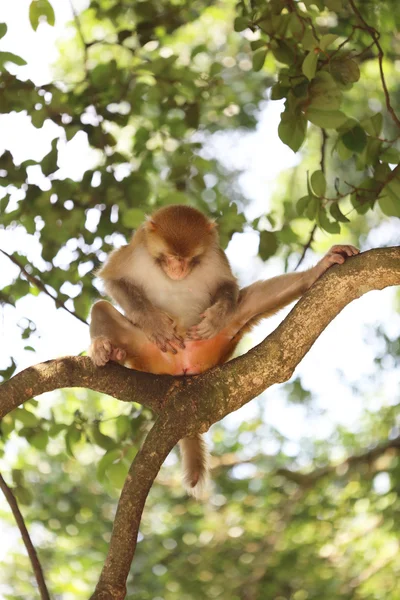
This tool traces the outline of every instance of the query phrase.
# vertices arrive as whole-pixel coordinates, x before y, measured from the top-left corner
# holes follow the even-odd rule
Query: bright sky
[[[375,372],[374,359],[376,351],[374,344],[365,341],[367,327],[381,324],[393,339],[400,334],[400,316],[393,312],[394,290],[371,292],[345,309],[320,338],[297,370],[306,386],[318,395],[318,406],[327,410],[325,417],[310,417],[303,406],[286,406],[278,387],[266,392],[266,419],[295,441],[306,434],[325,438],[337,422],[356,426],[362,406],[378,408],[379,401],[392,398],[399,381],[398,373],[388,377],[380,399],[356,397],[344,382],[362,380]],[[51,299],[42,294],[37,298],[30,296],[19,301],[16,310],[6,306],[0,309],[0,367],[5,367],[10,353],[17,360],[19,369],[53,357],[78,353],[88,346],[88,329],[63,310],[56,310]],[[233,166],[245,170],[240,183],[252,202],[247,211],[250,218],[268,209],[270,193],[279,173],[295,164],[296,157],[277,137],[277,127],[282,106],[279,102],[271,102],[262,113],[257,131],[240,137],[222,134],[214,137],[216,152]],[[57,60],[56,42],[60,37],[71,35],[65,24],[71,16],[70,5],[64,0],[53,0],[56,17],[56,27],[40,24],[37,34],[32,31],[28,18],[29,0],[19,0],[19,3],[3,3],[0,12],[0,20],[8,22],[8,34],[0,42],[0,49],[13,51],[27,59],[28,65],[17,70],[24,77],[31,77],[37,84],[51,80],[51,64]],[[47,122],[41,130],[35,129],[24,114],[0,116],[0,151],[9,148],[18,162],[30,158],[41,159],[49,150],[58,127]],[[257,257],[257,235],[253,233],[235,235],[228,249],[228,255],[236,272],[244,284],[283,272],[279,259],[265,265]],[[79,178],[83,171],[95,159],[83,135],[64,147],[60,157],[60,167],[64,175]],[[40,245],[37,239],[27,235],[18,227],[11,231],[0,231],[0,247],[11,253],[17,251],[25,253],[34,264],[40,266]],[[37,323],[37,354],[23,350],[24,344],[15,333],[17,324],[26,317]],[[389,220],[367,238],[363,249],[393,243],[398,222]],[[0,255],[0,287],[18,276],[18,269],[4,257]],[[258,343],[282,319],[282,313],[254,332],[252,339]],[[234,426],[254,410],[250,405],[227,418],[226,422]],[[45,190],[49,183],[32,168],[31,179]],[[303,268],[315,264],[317,257],[309,253]],[[271,450],[266,439],[265,450]],[[86,4],[74,1],[77,7]]]

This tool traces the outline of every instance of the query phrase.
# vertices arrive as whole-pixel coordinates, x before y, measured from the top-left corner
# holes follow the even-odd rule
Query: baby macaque
[[[334,246],[315,267],[305,272],[282,275],[266,281],[260,281],[240,290],[224,252],[220,248],[215,224],[196,209],[183,205],[171,205],[158,210],[135,232],[129,244],[113,252],[98,273],[104,282],[106,291],[124,311],[124,316],[107,301],[99,301],[92,307],[90,333],[92,342],[89,353],[96,366],[102,366],[112,359],[131,368],[156,374],[185,375],[199,374],[229,358],[245,332],[266,316],[271,315],[305,293],[310,287],[330,266],[358,253],[356,248],[348,245]],[[184,467],[184,479],[187,490],[194,496],[200,495],[207,476],[208,453],[202,435],[182,439],[180,445]]]

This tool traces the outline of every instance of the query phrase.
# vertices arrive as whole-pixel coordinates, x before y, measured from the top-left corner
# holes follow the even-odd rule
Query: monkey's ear
[[[154,231],[158,228],[157,227],[156,223],[152,220],[151,216],[146,216],[146,229],[149,231]]]
[[[218,224],[215,219],[213,219],[209,221],[208,228],[211,231],[216,230],[218,228]]]

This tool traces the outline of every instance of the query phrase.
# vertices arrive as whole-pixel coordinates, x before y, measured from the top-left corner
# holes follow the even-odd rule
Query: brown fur
[[[327,268],[358,252],[352,246],[336,246],[312,269],[303,273],[293,273],[254,283],[238,293],[237,285],[224,252],[218,246],[214,224],[193,208],[176,205],[160,209],[135,234],[129,244],[112,253],[98,274],[105,280],[107,290],[126,312],[125,317],[108,302],[100,301],[93,306],[90,330],[92,343],[89,353],[97,366],[101,366],[110,360],[120,362],[131,368],[157,374],[188,375],[199,373],[224,362],[231,356],[244,334],[262,319],[273,314],[302,295]],[[200,434],[180,441],[186,489],[194,496],[201,495],[207,478],[208,466],[208,455],[205,443]],[[168,280],[167,271],[163,271],[157,258],[164,251],[177,256],[178,269],[182,257],[187,260],[203,252],[200,263],[190,268],[189,274],[179,281]],[[185,348],[180,342],[185,335]],[[174,322],[166,313],[172,314]],[[193,325],[193,318],[199,323]]]

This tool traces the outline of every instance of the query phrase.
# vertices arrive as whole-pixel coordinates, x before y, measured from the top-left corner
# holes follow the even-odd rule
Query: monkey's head
[[[177,280],[183,279],[201,263],[207,251],[213,247],[218,249],[218,238],[215,223],[207,218],[198,210],[184,205],[171,205],[158,210],[147,220],[145,227],[147,248],[150,254],[170,279]]]

